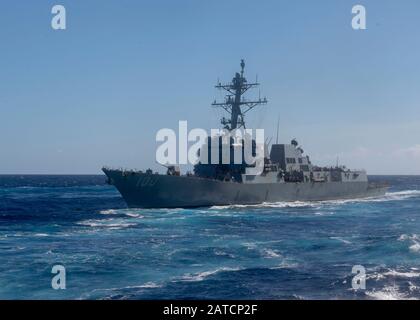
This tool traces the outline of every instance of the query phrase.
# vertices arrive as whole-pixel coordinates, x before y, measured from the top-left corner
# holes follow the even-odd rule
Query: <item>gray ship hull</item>
[[[345,199],[354,199],[380,196],[386,193],[387,187],[370,185],[366,182],[332,182],[290,183],[271,183],[247,184],[231,182],[226,182],[192,176],[175,176],[116,170],[102,169],[108,178],[110,183],[116,187],[129,207],[134,208],[177,208],[202,207],[220,205],[242,205],[259,204],[264,202],[295,201],[319,201]]]

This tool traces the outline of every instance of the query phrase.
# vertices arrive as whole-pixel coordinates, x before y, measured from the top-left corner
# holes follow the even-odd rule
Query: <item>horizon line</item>
[[[102,175],[107,176],[103,173],[0,173],[0,176],[49,176],[47,175],[54,176],[86,176],[91,175],[89,176],[95,175],[99,176]],[[420,173],[413,174],[399,173],[388,174],[386,173],[375,173],[373,174],[366,174],[369,176],[420,176]]]

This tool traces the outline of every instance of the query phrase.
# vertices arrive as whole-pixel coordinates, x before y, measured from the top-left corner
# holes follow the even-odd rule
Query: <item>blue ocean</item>
[[[127,209],[120,195],[112,186],[106,185],[104,176],[0,176],[0,299],[416,299],[420,298],[420,176],[389,176],[371,177],[371,181],[386,181],[392,186],[385,196],[373,199],[322,202],[268,203],[256,206],[230,206],[193,209],[173,209],[161,210]],[[50,283],[54,276],[51,272],[53,265],[63,265],[66,271],[66,290],[54,290]],[[356,265],[364,266],[366,273],[365,289],[352,289],[352,268]]]

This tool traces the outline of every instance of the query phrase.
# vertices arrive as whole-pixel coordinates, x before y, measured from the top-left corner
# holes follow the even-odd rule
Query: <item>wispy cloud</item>
[[[396,156],[420,159],[420,144],[418,144],[410,147],[398,149],[395,153]]]

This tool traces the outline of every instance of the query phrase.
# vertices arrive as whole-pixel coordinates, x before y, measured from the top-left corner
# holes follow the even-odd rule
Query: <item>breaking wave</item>
[[[405,279],[416,278],[420,278],[420,269],[416,268],[412,268],[401,270],[403,269],[398,269],[386,268],[379,271],[377,271],[368,275],[367,274],[367,279],[377,280],[375,281],[382,280],[387,278],[398,279]]]
[[[99,212],[100,214],[105,215],[124,215],[130,217],[137,218],[141,218],[145,217],[141,215],[127,210],[119,210],[113,209],[109,209],[107,210],[103,210]]]
[[[121,221],[114,219],[110,219],[102,220],[98,220],[92,219],[79,222],[78,225],[86,226],[91,227],[97,228],[112,229],[120,229],[132,227],[138,225],[134,223],[129,223],[125,221]]]
[[[399,287],[397,286],[386,286],[381,290],[376,290],[368,291],[367,290],[366,295],[374,299],[379,300],[404,300],[409,299],[407,295],[399,291]]]
[[[186,274],[178,278],[178,280],[185,281],[192,281],[190,282],[198,281],[202,281],[211,276],[221,272],[225,272],[238,271],[242,270],[241,268],[223,267],[212,270],[200,272],[198,273],[191,274],[191,273]]]
[[[408,248],[412,251],[415,252],[420,252],[420,243],[416,243],[412,245]]]
[[[383,273],[383,276],[402,278],[416,278],[420,277],[420,272],[412,270],[407,272],[403,272],[390,269],[390,271]]]
[[[264,257],[269,258],[280,258],[282,257],[281,254],[279,254],[276,250],[270,249],[263,249],[262,252]]]
[[[371,198],[372,201],[395,201],[404,200],[409,198],[420,197],[420,190],[405,190],[403,191],[393,192],[389,192],[384,195],[386,196],[375,198]]]
[[[408,300],[417,299],[419,287],[412,282],[418,283],[420,276],[420,270],[416,268],[402,269],[394,269],[388,268],[378,272],[376,272],[368,276],[367,279],[371,279],[378,283],[387,283],[381,288],[377,288],[367,291],[366,290],[366,295],[371,298],[379,300]]]
[[[416,234],[409,235],[405,234],[403,234],[397,239],[400,241],[410,241],[411,243],[410,247],[409,245],[409,250],[416,253],[420,252],[420,237]]]
[[[343,238],[339,237],[330,237],[330,239],[335,240],[336,240],[345,244],[352,244],[352,242]]]
[[[406,191],[390,192],[387,193],[383,196],[378,197],[360,198],[351,199],[335,200],[313,201],[295,201],[287,202],[289,201],[271,202],[264,202],[260,204],[240,205],[213,206],[209,209],[216,210],[226,209],[245,208],[316,208],[324,206],[333,205],[342,205],[350,203],[380,202],[397,201],[404,200],[409,198],[420,197],[420,190],[404,190]]]

